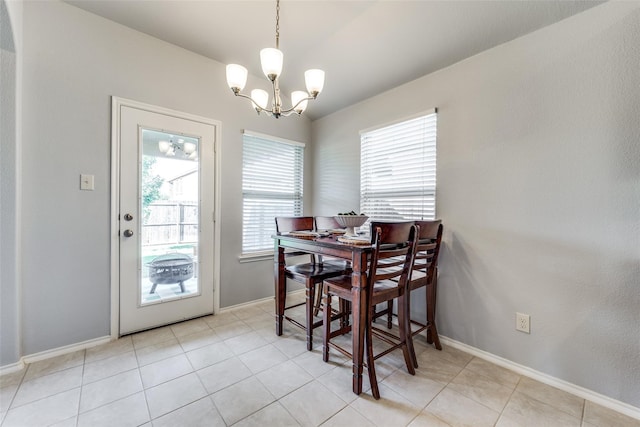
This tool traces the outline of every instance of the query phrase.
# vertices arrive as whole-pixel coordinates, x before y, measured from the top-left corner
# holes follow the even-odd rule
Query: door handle
[[[123,232],[123,233],[125,237],[130,237],[134,235],[132,234],[134,234],[132,230],[128,229]]]
[[[131,221],[133,218],[134,217],[130,214],[128,213],[124,215],[124,219],[127,221]]]

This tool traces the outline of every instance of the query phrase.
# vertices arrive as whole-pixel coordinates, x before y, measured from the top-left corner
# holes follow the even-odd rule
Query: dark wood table
[[[359,395],[362,391],[362,381],[364,346],[365,334],[369,316],[368,303],[367,274],[367,263],[369,255],[372,251],[372,245],[353,245],[337,242],[337,236],[321,237],[311,239],[284,235],[274,235],[275,248],[274,253],[275,268],[276,332],[278,336],[282,335],[286,295],[285,258],[284,251],[288,249],[349,260],[352,265],[352,293],[353,297],[352,312],[352,336],[353,392]]]

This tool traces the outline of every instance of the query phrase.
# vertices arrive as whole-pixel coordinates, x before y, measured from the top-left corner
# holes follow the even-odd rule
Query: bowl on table
[[[361,226],[368,220],[368,216],[364,215],[335,215],[334,217],[341,226],[346,228],[345,236],[357,236],[357,232],[354,229]]]

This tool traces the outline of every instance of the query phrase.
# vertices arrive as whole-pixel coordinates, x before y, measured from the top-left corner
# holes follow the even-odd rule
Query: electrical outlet
[[[530,316],[527,314],[520,313],[516,313],[516,330],[519,331],[526,333],[530,333]]]

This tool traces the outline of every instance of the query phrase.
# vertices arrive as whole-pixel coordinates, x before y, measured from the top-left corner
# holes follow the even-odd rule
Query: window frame
[[[273,256],[273,241],[270,236],[275,234],[275,216],[302,216],[304,207],[304,155],[306,144],[244,129],[243,133],[242,168],[242,233],[240,262],[266,259]],[[254,221],[249,221],[248,212],[250,206],[264,213]],[[292,176],[290,181],[282,182],[283,176]],[[248,162],[254,162],[253,167],[248,168]],[[282,160],[291,161],[283,166]],[[252,180],[247,178],[253,174]],[[287,207],[287,202],[293,203]]]
[[[431,220],[437,217],[436,213],[437,129],[437,109],[435,108],[406,118],[360,131],[361,147],[360,157],[361,161],[360,174],[360,211],[369,216],[369,220],[363,227],[368,230],[370,220]],[[416,155],[408,159],[402,151],[414,150]],[[403,169],[409,169],[410,176]],[[399,133],[405,136],[399,138]]]

